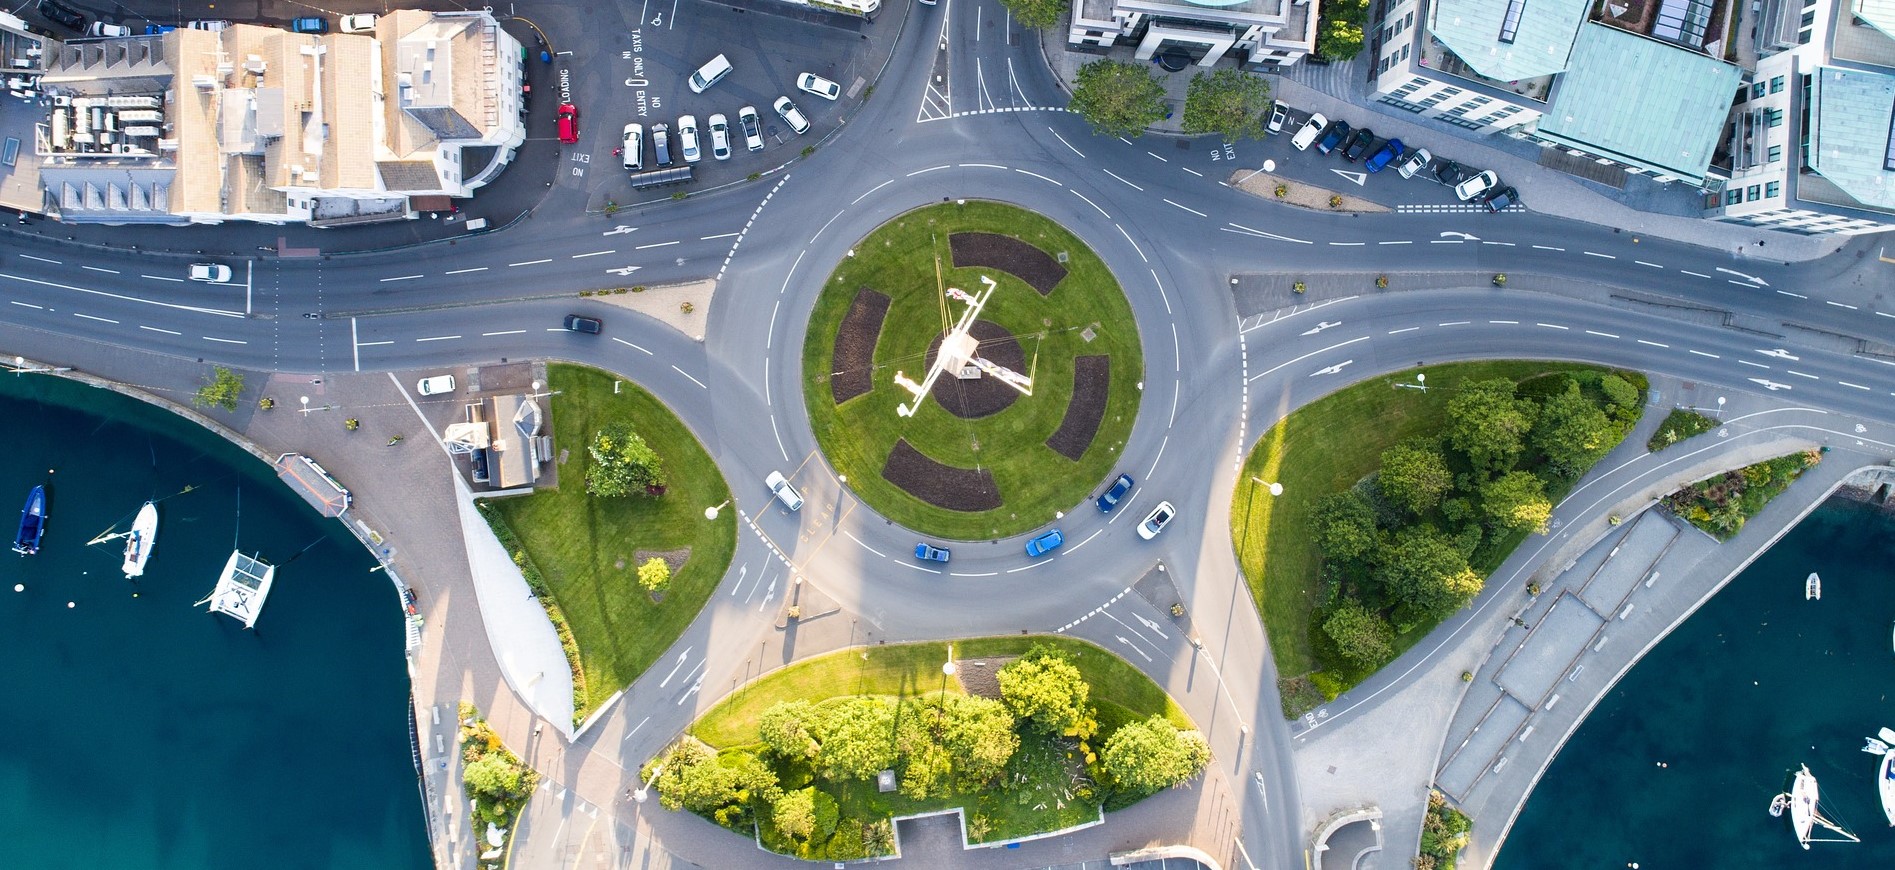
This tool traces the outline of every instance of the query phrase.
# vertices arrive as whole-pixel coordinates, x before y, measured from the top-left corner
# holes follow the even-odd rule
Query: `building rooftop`
[[[1835,17],[1831,33],[1830,56],[1837,60],[1882,66],[1895,66],[1895,37],[1890,34],[1890,18],[1895,15],[1895,0],[1840,0],[1844,5]],[[1855,5],[1856,11],[1851,15],[1850,5]],[[1881,21],[1880,25],[1875,24],[1878,14]]]
[[[1479,75],[1502,82],[1554,74],[1566,69],[1576,33],[1591,7],[1589,0],[1436,0],[1429,11],[1428,31]]]
[[[1865,207],[1885,211],[1895,209],[1895,75],[1825,66],[1818,69],[1810,84],[1808,166]]]
[[[1853,15],[1869,26],[1874,28],[1891,39],[1895,39],[1895,0],[1849,0],[1849,5],[1853,7]]]
[[[1598,23],[1582,27],[1573,47],[1570,67],[1539,126],[1538,135],[1655,172],[1700,182],[1708,168],[1743,71],[1732,64]]]

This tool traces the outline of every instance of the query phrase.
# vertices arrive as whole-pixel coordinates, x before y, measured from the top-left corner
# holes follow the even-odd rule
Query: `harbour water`
[[[1894,520],[1859,503],[1832,500],[1795,528],[1639,662],[1589,716],[1548,768],[1494,862],[1497,870],[1572,868],[1850,868],[1895,868],[1895,835],[1880,807],[1874,780],[1877,757],[1858,751],[1880,726],[1895,726],[1895,654],[1891,648],[1891,626],[1895,623]],[[1805,763],[1820,782],[1823,810],[1861,838],[1861,844],[1815,843],[1807,853],[1796,844],[1787,818],[1767,815],[1771,796],[1789,789],[1790,773]],[[1821,601],[1804,601],[1805,578],[1812,570],[1821,574]]]
[[[0,868],[420,868],[429,864],[423,809],[410,756],[402,628],[394,588],[340,524],[320,517],[276,481],[268,467],[204,429],[117,394],[46,376],[0,377],[0,520],[10,535],[16,510],[33,484],[48,484],[49,520],[41,554],[23,558],[0,550],[0,794]],[[241,505],[241,546],[280,566],[255,631],[191,605],[211,592],[236,536]],[[113,526],[124,531],[147,498],[159,499],[160,531],[144,577],[134,585],[119,570],[123,543],[86,544]]]

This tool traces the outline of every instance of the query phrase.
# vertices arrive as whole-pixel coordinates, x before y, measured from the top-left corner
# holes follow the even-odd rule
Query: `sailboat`
[[[1895,729],[1884,727],[1879,730],[1879,738],[1868,738],[1862,751],[1878,756],[1879,760],[1876,778],[1878,793],[1882,807],[1891,827],[1895,827]]]
[[[127,534],[124,552],[123,570],[127,579],[141,577],[155,545],[155,540],[158,524],[158,514],[154,503],[148,500],[140,509],[131,529]]]
[[[1806,600],[1820,600],[1821,594],[1821,580],[1817,573],[1812,572],[1807,576],[1805,585],[1806,595]]]
[[[1792,828],[1800,845],[1807,850],[1812,842],[1860,842],[1858,838],[1822,813],[1819,803],[1819,789],[1817,781],[1806,765],[1800,765],[1795,775],[1791,791],[1774,797],[1769,810],[1773,816],[1779,816],[1786,807],[1790,812]],[[1834,833],[1833,837],[1819,836],[1816,829],[1820,827]]]
[[[32,555],[38,552],[43,535],[46,516],[46,501],[44,485],[36,485],[29,494],[22,512],[22,517],[12,550],[22,555]]]

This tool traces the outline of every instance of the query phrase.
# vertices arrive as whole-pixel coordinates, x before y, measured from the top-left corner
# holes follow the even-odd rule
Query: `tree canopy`
[[[821,729],[816,736],[821,748],[819,763],[824,776],[833,779],[867,779],[890,767],[896,759],[894,705],[881,697],[852,696],[823,704],[821,708]]]
[[[1597,403],[1583,395],[1578,383],[1569,383],[1566,389],[1549,397],[1542,403],[1538,419],[1531,433],[1531,445],[1547,457],[1548,462],[1561,473],[1575,475],[1584,472],[1608,452],[1621,436],[1618,428]],[[1634,389],[1622,380],[1612,377],[1627,389]]]
[[[1544,482],[1530,472],[1517,470],[1508,473],[1487,484],[1482,490],[1482,512],[1493,527],[1503,529],[1526,529],[1545,534],[1553,507],[1546,495]]]
[[[1210,750],[1204,738],[1196,732],[1180,731],[1161,715],[1155,715],[1145,721],[1127,723],[1119,728],[1107,739],[1102,755],[1102,765],[1109,775],[1121,788],[1131,792],[1149,794],[1184,782],[1202,770],[1210,758]]]
[[[1100,59],[1081,66],[1076,76],[1069,108],[1085,119],[1097,133],[1115,136],[1135,137],[1166,116],[1164,85],[1150,72],[1147,64]]]
[[[228,411],[235,411],[244,383],[244,377],[225,367],[217,366],[210,377],[199,388],[193,398],[193,404],[200,407],[216,407]]]
[[[1466,382],[1446,406],[1449,419],[1447,439],[1450,446],[1464,454],[1477,469],[1492,474],[1512,466],[1524,448],[1526,437],[1533,427],[1538,407],[1532,400],[1516,397],[1516,385],[1507,378]]]
[[[1438,505],[1443,497],[1453,487],[1454,479],[1441,452],[1430,445],[1411,441],[1398,444],[1384,451],[1380,456],[1381,467],[1376,479],[1383,496],[1395,505],[1417,515],[1426,513]]]
[[[1465,555],[1455,547],[1453,541],[1438,529],[1429,525],[1419,525],[1404,530],[1396,535],[1379,563],[1377,576],[1389,593],[1401,604],[1417,613],[1440,619],[1467,605],[1482,587],[1482,579],[1469,566]]]
[[[693,739],[684,739],[667,755],[655,783],[663,807],[674,810],[682,808],[702,814],[717,814],[722,811],[742,812],[752,797],[773,802],[780,791],[774,772],[757,757],[747,752],[732,752],[722,759],[706,745]]]
[[[1069,4],[1060,0],[1002,0],[1002,4],[1010,11],[1015,21],[1026,27],[1038,30],[1049,28],[1058,23],[1060,16],[1068,10]]]
[[[1090,688],[1078,669],[1063,653],[1044,645],[1035,645],[1024,655],[999,670],[997,676],[1003,700],[1016,717],[1036,730],[1050,734],[1063,734],[1089,716],[1088,701]]]
[[[1368,669],[1378,668],[1394,657],[1394,629],[1384,617],[1353,599],[1344,599],[1331,611],[1322,624],[1322,630],[1335,645],[1338,653],[1351,662]]]
[[[1260,138],[1262,134],[1262,114],[1270,109],[1269,84],[1260,76],[1226,66],[1211,73],[1197,72],[1190,81],[1183,110],[1182,129],[1187,134],[1217,133],[1227,142],[1234,142],[1244,138]]]
[[[1364,30],[1368,18],[1369,0],[1321,0],[1315,53],[1328,60],[1344,61],[1352,59],[1361,52],[1365,41]]]
[[[781,758],[815,760],[822,750],[813,733],[818,713],[810,702],[800,699],[775,703],[763,711],[759,720],[759,736],[772,753]]]
[[[1312,524],[1316,531],[1316,541],[1326,559],[1348,562],[1360,561],[1371,557],[1381,543],[1376,523],[1375,509],[1355,490],[1329,494],[1318,502]]]
[[[657,453],[634,431],[629,423],[613,422],[599,431],[589,449],[594,465],[586,478],[587,492],[600,497],[617,497],[664,486],[662,461]]]

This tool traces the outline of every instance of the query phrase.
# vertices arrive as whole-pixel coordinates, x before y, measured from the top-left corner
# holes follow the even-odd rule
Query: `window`
[[[1778,162],[1782,159],[1782,153],[1783,147],[1780,145],[1772,145],[1768,147],[1767,162],[1773,163]]]
[[[1503,19],[1498,39],[1500,43],[1510,44],[1514,43],[1525,3],[1525,0],[1509,0]]]
[[[1408,59],[1410,55],[1410,45],[1405,44],[1402,48],[1401,53],[1401,59],[1404,61]]]
[[[1765,184],[1765,197],[1774,199],[1780,194],[1780,183],[1772,181]]]
[[[1767,109],[1768,117],[1767,126],[1773,128],[1781,126],[1783,122],[1784,112],[1780,109]]]
[[[1446,87],[1441,90],[1440,94],[1443,96],[1450,96],[1462,93],[1462,89],[1455,87]]]
[[[1766,96],[1766,83],[1761,81],[1753,84],[1751,88],[1751,99],[1757,99]]]
[[[1784,76],[1779,75],[1772,78],[1769,82],[1769,93],[1774,94],[1784,91],[1785,80]]]
[[[1492,102],[1492,98],[1481,96],[1476,98],[1472,101],[1472,105],[1478,106],[1485,105]]]
[[[1760,199],[1760,186],[1756,185],[1750,185],[1747,189],[1746,194],[1749,201],[1756,201]]]
[[[1729,205],[1740,204],[1743,200],[1743,194],[1741,190],[1736,189],[1732,189],[1725,192],[1725,205]]]

